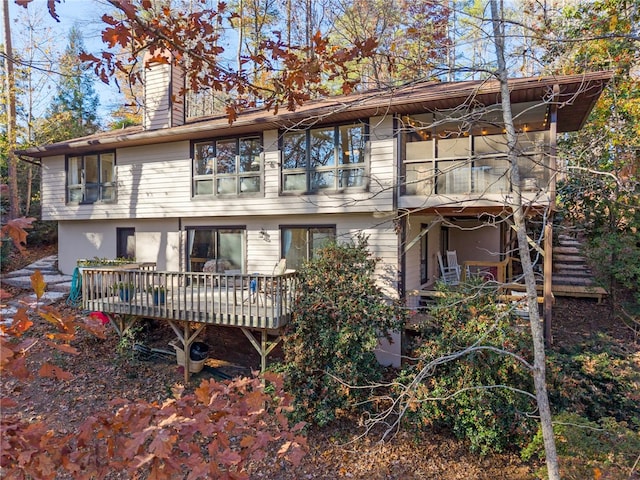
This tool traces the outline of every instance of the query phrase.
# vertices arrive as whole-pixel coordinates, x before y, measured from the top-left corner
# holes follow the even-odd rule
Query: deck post
[[[268,342],[268,334],[267,329],[261,329],[261,340],[259,344],[252,332],[248,329],[244,327],[240,327],[242,331],[249,340],[254,348],[261,355],[261,373],[264,373],[266,369],[266,360],[268,355],[278,344],[282,339],[282,335],[279,335],[277,339],[272,342]]]
[[[543,284],[544,310],[543,316],[544,322],[544,333],[545,341],[548,347],[553,343],[551,330],[553,297],[552,288],[552,276],[553,272],[552,251],[552,246],[553,228],[550,221],[544,226],[544,243]]]
[[[176,323],[172,319],[167,321],[180,341],[183,347],[184,355],[184,376],[185,384],[188,384],[190,377],[190,347],[201,331],[205,328],[206,324],[200,324],[192,334],[191,329],[190,322],[186,321],[182,322],[184,326],[182,331]]]
[[[135,323],[139,320],[139,316],[132,316],[124,314],[122,315],[116,315],[103,312],[108,318],[110,323],[116,332],[120,339],[128,329],[132,328]]]

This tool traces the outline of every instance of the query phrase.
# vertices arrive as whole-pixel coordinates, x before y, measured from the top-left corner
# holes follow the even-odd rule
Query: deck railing
[[[141,269],[105,268],[82,268],[82,289],[83,309],[107,313],[169,319],[220,325],[264,329],[277,329],[287,324],[293,309],[297,277],[295,272],[280,275],[203,273],[197,272],[165,272]]]
[[[502,154],[495,154],[474,158],[449,158],[445,159],[415,158],[404,161],[405,173],[405,181],[403,187],[403,195],[416,195],[495,194],[513,192],[513,186],[510,181],[509,168],[510,164],[506,155]],[[522,154],[518,159],[521,176],[521,188],[523,192],[537,192],[547,184],[549,179],[548,169],[540,158],[542,154]]]

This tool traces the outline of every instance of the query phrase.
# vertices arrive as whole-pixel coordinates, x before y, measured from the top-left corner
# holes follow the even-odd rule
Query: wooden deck
[[[266,357],[280,339],[280,330],[289,322],[294,304],[297,278],[296,273],[286,273],[281,275],[243,274],[228,275],[215,273],[163,272],[142,268],[82,268],[82,306],[86,310],[103,312],[108,315],[119,334],[138,318],[153,318],[167,321],[176,334],[186,353],[206,324],[240,328],[245,334],[262,357],[262,369],[266,367]],[[268,334],[277,336],[276,342],[268,342]],[[185,364],[185,378],[188,382],[189,368]],[[259,332],[261,336],[259,340],[254,337],[254,332]]]

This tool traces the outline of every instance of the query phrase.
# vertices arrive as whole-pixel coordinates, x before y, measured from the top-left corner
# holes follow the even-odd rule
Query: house
[[[514,232],[500,219],[509,214],[506,200],[513,193],[497,81],[424,82],[393,89],[311,101],[294,112],[246,111],[231,124],[225,116],[190,117],[186,103],[173,101],[181,78],[168,64],[151,68],[147,80],[147,109],[143,125],[23,150],[17,153],[42,161],[42,219],[59,222],[59,268],[70,275],[81,258],[135,257],[137,262],[154,262],[158,272],[199,273],[208,265],[210,272],[232,272],[239,275],[270,274],[281,257],[286,259],[288,269],[295,269],[328,239],[349,239],[360,232],[368,236],[372,253],[381,259],[378,272],[381,286],[389,295],[404,297],[408,291],[430,288],[440,276],[436,253],[455,249],[460,265],[503,265],[514,245]],[[556,156],[556,136],[580,129],[611,75],[608,71],[578,75],[512,79],[510,85],[514,116],[519,137],[518,150],[523,198],[532,213],[540,213],[555,202],[555,183],[562,166]]]

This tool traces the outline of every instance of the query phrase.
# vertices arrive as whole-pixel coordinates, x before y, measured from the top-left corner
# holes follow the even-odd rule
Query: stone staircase
[[[553,266],[552,289],[554,295],[559,296],[594,298],[600,303],[607,294],[606,290],[596,284],[592,273],[587,264],[586,258],[581,253],[582,243],[574,237],[564,234],[558,236],[558,245],[554,246],[553,251]]]

